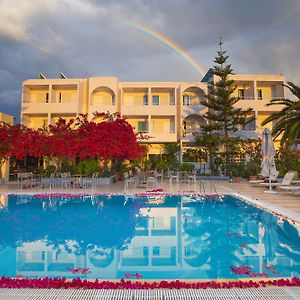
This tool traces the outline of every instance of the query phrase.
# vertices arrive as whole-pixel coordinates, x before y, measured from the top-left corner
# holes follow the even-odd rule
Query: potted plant
[[[256,180],[259,173],[260,173],[261,169],[260,163],[257,161],[251,160],[253,161],[248,161],[245,166],[245,173],[246,177],[250,180]]]
[[[245,176],[245,167],[244,163],[232,163],[228,165],[228,171],[229,173],[232,177],[233,178],[233,182],[240,182],[243,176],[244,178]]]

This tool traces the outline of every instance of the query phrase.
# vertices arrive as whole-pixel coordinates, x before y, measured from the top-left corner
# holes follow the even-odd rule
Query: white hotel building
[[[91,120],[94,112],[119,112],[138,131],[147,133],[151,138],[144,143],[150,144],[149,154],[162,154],[161,144],[169,142],[179,142],[182,149],[193,146],[194,137],[193,133],[198,132],[206,121],[203,117],[207,110],[201,103],[208,86],[207,82],[213,79],[209,71],[201,82],[120,82],[117,77],[97,77],[70,79],[64,78],[56,79],[28,79],[23,82],[21,113],[21,123],[32,128],[39,128],[52,123],[61,118],[68,120],[80,114],[88,113]],[[233,75],[237,88],[234,93],[242,99],[236,105],[242,108],[252,107],[256,118],[255,123],[248,124],[246,129],[260,133],[262,129],[261,122],[273,112],[281,107],[265,105],[273,98],[284,96],[284,77],[280,75]]]

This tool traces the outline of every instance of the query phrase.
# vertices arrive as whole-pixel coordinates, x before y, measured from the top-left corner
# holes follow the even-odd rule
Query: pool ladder
[[[211,195],[215,194],[213,195],[218,195],[216,187],[214,180],[209,180],[209,192]],[[205,187],[204,180],[200,180],[200,194],[205,195],[206,195],[206,191]]]

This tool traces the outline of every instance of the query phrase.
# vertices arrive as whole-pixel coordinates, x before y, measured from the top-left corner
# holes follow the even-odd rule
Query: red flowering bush
[[[36,130],[28,128],[22,125],[11,125],[4,123],[0,124],[0,163],[8,157],[14,157],[18,159],[22,159],[27,156],[37,157],[50,156],[61,158],[73,158],[77,157],[84,158],[98,158],[103,160],[112,159],[117,159],[121,160],[128,159],[133,159],[141,156],[145,149],[137,143],[137,136],[134,132],[132,127],[127,121],[116,114],[112,115],[106,114],[96,114],[103,117],[103,122],[97,123],[87,120],[87,115],[81,115],[74,120],[67,122],[61,118],[57,123],[50,125],[48,131],[40,129]]]

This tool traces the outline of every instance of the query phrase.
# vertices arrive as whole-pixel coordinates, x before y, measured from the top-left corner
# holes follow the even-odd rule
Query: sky
[[[220,36],[222,36],[224,46],[235,73],[248,74],[283,74],[287,80],[300,84],[300,0],[130,0],[0,0],[0,111],[13,115],[19,120],[22,83],[25,79],[39,78],[39,73],[43,73],[48,78],[58,78],[61,71],[69,78],[84,78],[94,76],[116,76],[121,81],[201,81],[204,72],[213,66]]]

